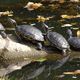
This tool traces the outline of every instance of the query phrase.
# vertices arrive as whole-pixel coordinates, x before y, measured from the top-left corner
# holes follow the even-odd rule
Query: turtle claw
[[[62,53],[62,57],[63,55],[64,57],[68,55],[66,53]]]
[[[1,35],[4,39],[7,38],[7,34],[3,31],[2,30]]]
[[[69,48],[68,50],[70,54],[71,50],[71,49]]]
[[[18,34],[15,30],[15,34],[18,41],[20,44],[22,41],[22,40],[20,36],[20,34]]]
[[[63,56],[64,56],[68,55],[65,53],[67,53],[65,48],[64,50],[63,48],[62,54],[63,52]]]
[[[37,50],[42,50],[42,44],[41,43],[37,43]]]
[[[37,50],[41,50],[41,48],[37,47]]]
[[[63,56],[67,56],[67,52],[68,54],[71,53],[71,49],[70,48],[68,49],[64,49],[63,52]]]

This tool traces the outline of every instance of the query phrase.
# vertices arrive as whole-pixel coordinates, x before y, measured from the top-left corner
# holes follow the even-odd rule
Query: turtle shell
[[[20,34],[25,38],[29,38],[39,41],[44,41],[44,36],[43,36],[41,31],[35,27],[28,25],[20,25],[16,27],[16,31]]]
[[[69,48],[69,45],[65,38],[60,34],[56,32],[49,32],[47,35],[48,38],[50,42],[54,45],[59,49],[61,50]]]
[[[4,26],[0,23],[0,31],[5,31],[5,30]]]
[[[76,37],[72,37],[68,39],[69,44],[75,48],[78,49],[80,49],[80,38]]]

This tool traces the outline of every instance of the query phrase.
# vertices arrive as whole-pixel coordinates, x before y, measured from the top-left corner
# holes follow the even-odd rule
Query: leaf
[[[47,60],[46,58],[40,58],[33,61],[43,62]]]

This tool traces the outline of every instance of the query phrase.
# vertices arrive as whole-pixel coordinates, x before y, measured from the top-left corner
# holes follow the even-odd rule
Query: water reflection
[[[45,79],[49,80],[47,79],[52,80],[49,78],[53,77],[54,71],[59,68],[66,63],[70,56],[69,55],[60,60],[55,61],[51,61],[39,62],[35,62],[26,66],[25,66],[20,70],[15,71],[7,75],[9,79],[14,80],[47,80]]]
[[[39,62],[35,62],[23,67],[21,70],[18,70],[11,73],[7,75],[7,78],[10,80],[71,80],[75,79],[76,80],[80,80],[80,74],[63,74],[67,72],[72,72],[72,73],[76,71],[79,71],[80,69],[80,58],[79,58],[73,54],[77,53],[75,54],[80,54],[80,52],[78,52],[72,51],[74,59],[70,57],[70,60],[69,57],[69,56],[63,58],[63,59],[55,61],[51,61]],[[67,62],[68,59],[70,61]]]

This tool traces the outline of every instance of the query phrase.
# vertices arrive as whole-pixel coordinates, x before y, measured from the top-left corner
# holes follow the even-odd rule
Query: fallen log
[[[37,48],[34,48],[34,47],[30,45],[26,45],[18,43],[15,37],[11,36],[7,37],[7,39],[3,39],[1,35],[0,37],[0,66],[1,64],[0,69],[0,76],[1,76],[5,75],[15,70],[20,69],[24,66],[32,62],[36,61],[40,59],[51,59],[57,61],[55,60],[63,58],[63,56],[59,54],[56,53],[56,52],[45,50],[46,49],[39,51],[35,49]]]
[[[0,56],[4,56],[5,59],[15,59],[15,58],[21,58],[21,57],[24,58],[24,60],[26,60],[26,58],[29,58],[33,60],[35,60],[40,58],[43,58],[47,56],[49,57],[48,55],[59,55],[59,57],[61,56],[62,57],[62,55],[59,54],[57,52],[49,51],[44,49],[40,51],[35,48],[36,47],[29,44],[26,45],[25,44],[21,44],[17,42],[17,40],[14,38],[13,37],[8,37],[7,39],[4,39],[0,36],[0,44],[2,45],[0,46]],[[3,55],[3,54],[5,54]],[[3,43],[2,42],[3,42]],[[53,53],[53,54],[52,54]],[[57,56],[58,57],[58,56]],[[60,59],[60,58],[59,58]]]
[[[32,62],[34,62],[40,59],[47,59],[55,61],[60,60],[65,57],[63,56],[62,56],[60,52],[52,50],[48,50],[44,48],[42,48],[44,49],[40,51],[38,50],[33,46],[29,44],[25,45],[25,44],[18,43],[18,42],[14,36],[10,36],[6,38],[8,39],[3,39],[1,35],[0,38],[0,76],[6,75],[7,74],[15,70],[20,69],[24,66]],[[75,52],[74,54],[71,54],[75,56]],[[79,55],[78,56],[79,58]]]

